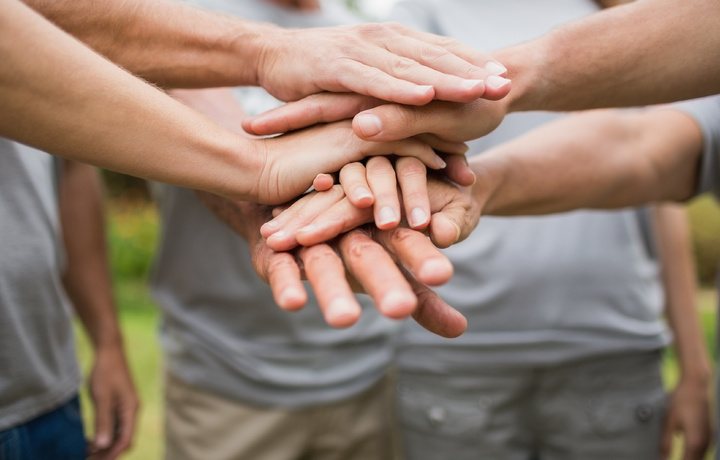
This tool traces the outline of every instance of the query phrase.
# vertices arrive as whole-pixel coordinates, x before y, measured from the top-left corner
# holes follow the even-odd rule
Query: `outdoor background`
[[[108,238],[110,246],[112,270],[121,326],[124,332],[126,348],[142,404],[132,451],[121,458],[125,460],[158,460],[162,458],[162,405],[161,383],[163,366],[157,339],[158,311],[149,296],[146,281],[158,235],[158,218],[143,181],[119,174],[104,172],[108,195]],[[688,208],[693,230],[693,242],[699,286],[698,299],[698,316],[702,324],[705,338],[714,366],[716,359],[715,334],[716,294],[713,288],[717,263],[720,258],[720,210],[711,197],[702,197],[689,204]],[[371,19],[381,18],[394,4],[396,0],[345,0],[348,5]],[[673,388],[678,376],[677,365],[673,348],[666,351],[664,372],[668,389]],[[82,329],[77,326],[80,359],[86,376],[92,361],[92,353]],[[85,390],[83,395],[83,408],[89,436],[92,431],[92,416],[91,403]],[[677,448],[671,460],[681,460]]]

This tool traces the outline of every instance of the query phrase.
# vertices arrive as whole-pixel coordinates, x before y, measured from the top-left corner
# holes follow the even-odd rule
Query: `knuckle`
[[[397,75],[406,75],[418,66],[418,63],[412,60],[407,58],[398,57],[392,59],[390,63],[390,67],[393,73]]]
[[[328,266],[335,263],[338,259],[336,254],[328,248],[314,248],[314,250],[308,250],[303,253],[303,259],[306,266],[316,265],[321,266]]]
[[[402,157],[396,161],[396,167],[398,171],[398,177],[415,178],[419,177],[426,178],[427,170],[425,166],[419,159],[412,157]]]

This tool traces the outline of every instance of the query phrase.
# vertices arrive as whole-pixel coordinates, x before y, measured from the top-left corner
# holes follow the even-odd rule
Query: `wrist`
[[[235,60],[236,65],[243,70],[242,77],[242,85],[264,87],[263,82],[267,80],[268,68],[272,61],[272,57],[277,53],[277,45],[285,39],[277,36],[282,33],[283,29],[273,24],[247,21],[238,22],[237,32],[232,36],[233,55],[240,57]]]
[[[506,103],[506,113],[540,110],[549,110],[545,101],[545,95],[548,91],[549,82],[545,77],[550,54],[548,38],[544,37],[537,40],[505,49],[494,55],[508,70],[507,78],[511,79],[512,85],[510,92],[504,99]]]

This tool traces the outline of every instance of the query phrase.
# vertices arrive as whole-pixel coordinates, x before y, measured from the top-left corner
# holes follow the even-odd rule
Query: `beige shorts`
[[[255,407],[192,387],[169,373],[166,377],[165,442],[165,460],[393,460],[397,458],[397,433],[393,410],[393,382],[389,376],[354,398],[324,405],[294,410]]]

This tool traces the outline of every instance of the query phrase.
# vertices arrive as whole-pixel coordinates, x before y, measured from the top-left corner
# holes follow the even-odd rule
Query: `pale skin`
[[[376,140],[394,140],[421,133],[431,133],[464,141],[484,135],[493,130],[507,113],[532,110],[563,111],[604,107],[637,106],[682,100],[720,93],[720,61],[706,57],[716,55],[720,45],[720,30],[715,26],[720,20],[720,4],[713,0],[696,0],[685,2],[670,0],[652,0],[632,3],[608,9],[560,27],[538,39],[494,52],[493,56],[506,65],[513,87],[510,96],[496,103],[474,102],[456,105],[439,103],[421,107],[390,105],[370,98],[342,95],[316,95],[272,113],[246,121],[244,127],[249,132],[260,134],[279,132],[313,124],[320,120],[327,121],[355,117],[353,127],[360,138]],[[448,114],[462,114],[470,111],[481,115],[472,126],[462,126],[455,132],[447,132]]]
[[[89,380],[89,389],[93,404],[95,425],[89,447],[93,460],[114,460],[131,446],[139,404],[137,395],[124,352],[122,338],[118,322],[111,283],[105,239],[103,200],[100,179],[94,167],[76,162],[64,161],[60,182],[60,218],[67,257],[67,268],[63,276],[63,283],[94,349],[94,361]]]
[[[388,318],[401,319],[411,316],[426,328],[442,336],[455,337],[466,329],[466,318],[445,303],[423,284],[438,285],[448,281],[453,272],[451,264],[422,233],[406,228],[395,228],[385,231],[370,227],[352,231],[332,243],[323,243],[302,248],[292,252],[276,252],[269,247],[259,228],[272,218],[270,208],[234,200],[228,200],[213,194],[198,192],[199,198],[222,220],[245,239],[250,246],[253,264],[259,276],[270,285],[275,301],[281,308],[292,311],[305,306],[307,295],[300,279],[306,277],[310,282],[327,323],[335,327],[347,327],[358,321],[361,311],[353,292],[366,292],[371,296],[379,311]],[[240,105],[228,89],[208,90],[174,90],[173,96],[214,119],[221,125],[238,132],[242,131],[239,122],[244,114]],[[341,187],[335,185],[322,196],[343,196]],[[427,191],[423,189],[422,194],[427,197]]]
[[[299,151],[294,166],[279,158],[271,142],[244,140],[167,98],[164,94],[111,64],[17,0],[0,1],[0,58],[0,96],[4,104],[0,119],[0,135],[63,157],[146,178],[206,190],[229,197],[268,203],[287,201],[308,187],[317,173],[339,170],[341,166],[376,150],[372,145],[320,145],[328,133],[300,135],[313,140],[305,145],[315,153]],[[492,73],[481,67],[495,61],[453,42],[413,32],[397,26],[367,26],[299,32],[244,21],[197,10],[175,2],[131,0],[123,2],[36,1],[27,3],[54,22],[131,71],[164,86],[207,86],[223,84],[262,85],[286,100],[322,90],[386,91],[388,99],[421,104],[438,97],[470,101],[478,96],[501,97],[510,89],[506,82],[495,90],[476,78]],[[298,166],[317,169],[286,190],[283,169],[294,172]],[[418,155],[428,167],[437,167],[440,162],[426,150]],[[393,41],[396,53],[385,50],[386,41]],[[320,58],[334,65],[319,66]],[[274,143],[284,152],[284,141]]]

